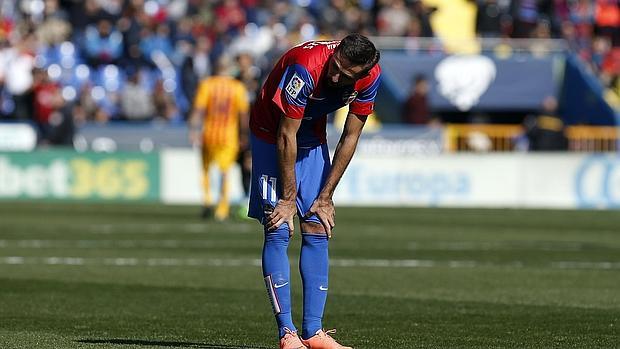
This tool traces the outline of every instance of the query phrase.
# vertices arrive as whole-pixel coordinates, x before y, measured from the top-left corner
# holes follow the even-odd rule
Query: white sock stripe
[[[281,308],[277,295],[273,286],[271,275],[267,275],[264,279],[265,280],[265,284],[271,301],[274,314],[277,315],[281,312]]]

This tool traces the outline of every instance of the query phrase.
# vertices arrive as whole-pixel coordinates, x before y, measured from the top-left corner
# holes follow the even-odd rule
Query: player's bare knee
[[[322,235],[326,234],[326,233],[325,229],[322,224],[314,222],[301,222],[301,229],[302,233],[307,234],[313,234]]]

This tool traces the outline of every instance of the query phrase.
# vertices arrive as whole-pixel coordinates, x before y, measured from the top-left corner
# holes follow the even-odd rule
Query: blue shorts
[[[248,216],[258,219],[264,225],[266,213],[271,211],[276,204],[282,193],[276,144],[267,143],[251,134],[252,160],[252,176]],[[298,148],[295,167],[297,190],[297,196],[296,200],[298,215],[302,221],[320,222],[316,215],[307,218],[303,218],[319,194],[324,185],[331,168],[328,148],[326,144],[310,148]]]

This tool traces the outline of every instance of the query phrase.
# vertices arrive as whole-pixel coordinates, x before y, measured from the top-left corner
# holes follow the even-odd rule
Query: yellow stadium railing
[[[525,131],[522,125],[463,124],[448,124],[445,128],[445,149],[449,152],[475,151],[506,152],[518,150],[519,141],[525,137]],[[616,127],[581,126],[569,126],[564,129],[568,140],[569,151],[582,152],[618,152],[620,139],[620,128]]]
[[[620,128],[616,127],[577,126],[571,126],[566,128],[565,132],[569,140],[569,149],[573,151],[590,152],[614,152],[618,150],[618,144],[619,140]]]
[[[445,129],[445,149],[450,152],[465,151],[514,151],[516,141],[524,131],[522,125],[501,125],[479,124],[448,124]]]

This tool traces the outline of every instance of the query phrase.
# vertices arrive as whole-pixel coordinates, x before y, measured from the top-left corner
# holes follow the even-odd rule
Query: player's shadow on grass
[[[166,347],[183,348],[212,349],[270,349],[265,347],[249,346],[229,345],[219,344],[197,343],[192,342],[170,341],[143,340],[135,339],[82,339],[75,342],[89,344],[114,344],[121,345],[156,346]]]

